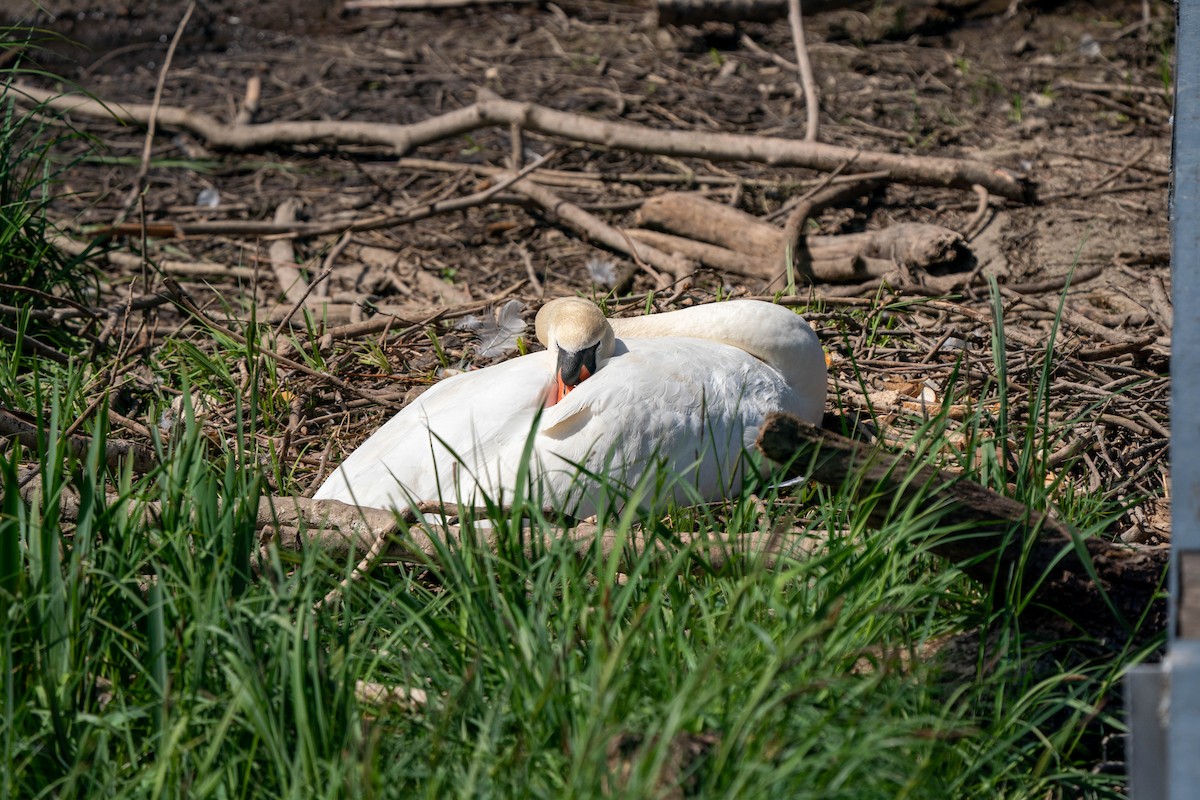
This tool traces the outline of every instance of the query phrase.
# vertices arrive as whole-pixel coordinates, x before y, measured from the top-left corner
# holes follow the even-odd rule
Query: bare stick
[[[592,241],[613,250],[645,261],[655,267],[667,271],[678,280],[690,274],[692,270],[686,260],[675,255],[661,251],[651,245],[633,246],[632,240],[620,230],[606,223],[578,206],[563,199],[548,189],[529,180],[522,179],[513,186],[540,206],[547,215],[560,220],[586,236]]]
[[[307,303],[307,299],[314,289],[321,285],[332,274],[336,258],[348,245],[351,239],[351,235],[348,231],[339,239],[323,262],[323,270],[312,282],[307,284],[303,295],[295,302],[291,306],[288,312],[279,323],[275,330],[275,338],[278,339],[297,311]]]
[[[801,85],[806,107],[806,123],[805,142],[816,142],[818,133],[819,99],[811,63],[805,41],[800,0],[788,0],[788,17],[798,65]]]
[[[295,262],[295,253],[291,240],[282,238],[271,242],[268,250],[272,270],[276,278],[280,290],[291,305],[298,306],[302,304],[309,291],[308,283],[303,277]],[[300,203],[298,199],[290,198],[280,203],[274,215],[275,224],[294,224]]]
[[[109,436],[104,443],[106,464],[116,470],[126,458],[131,459],[132,469],[139,474],[149,472],[158,465],[158,460],[153,450],[142,444]],[[15,410],[0,408],[0,434],[31,449],[43,447],[47,434],[31,416]],[[80,459],[85,458],[93,440],[90,436],[66,432],[64,437],[68,446]]]
[[[978,204],[976,210],[961,232],[964,239],[970,241],[983,229],[987,216],[990,197],[987,189],[977,183],[973,188],[978,197]]]
[[[50,359],[58,363],[65,364],[69,362],[69,358],[57,349],[27,334],[23,335],[16,330],[0,324],[0,337],[12,343],[21,343],[23,350],[27,353]]]
[[[151,261],[163,273],[189,276],[206,275],[252,279],[256,276],[256,270],[250,267],[231,266],[214,262],[189,262],[167,259]],[[97,259],[119,267],[136,269],[143,265],[143,257],[113,250],[108,252],[98,251],[92,255]],[[52,235],[47,238],[58,250],[73,255],[81,255],[89,250],[92,245],[57,235]]]
[[[261,76],[253,75],[247,80],[246,91],[242,103],[235,119],[235,125],[243,125],[250,124],[257,113],[260,105],[262,83]]]
[[[121,220],[127,217],[142,192],[145,177],[148,173],[156,124],[157,116],[160,106],[166,78],[176,49],[186,26],[196,6],[195,0],[190,1],[169,45],[157,80],[154,94],[145,123],[147,128],[138,171],[134,178],[133,185],[117,220]]]
[[[375,317],[363,321],[340,325],[326,331],[325,336],[331,341],[348,340],[376,334],[394,328],[397,335],[417,330],[422,330],[440,320],[464,316],[494,305],[511,296],[526,285],[528,279],[522,279],[486,299],[463,305],[451,306],[380,306]],[[291,343],[276,345],[280,353],[295,348]],[[338,306],[326,306],[327,312],[332,312]],[[333,319],[334,315],[329,313],[329,318]]]
[[[179,238],[197,235],[223,235],[246,236],[274,235],[287,236],[311,236],[383,229],[419,221],[440,214],[463,210],[481,205],[507,189],[519,179],[534,172],[544,163],[557,156],[557,152],[553,151],[528,165],[515,175],[509,172],[483,190],[466,196],[416,204],[396,213],[379,215],[348,223],[344,221],[303,223],[299,222],[285,223],[248,220],[201,221],[195,222],[157,222],[145,227],[150,236]],[[94,236],[137,235],[140,231],[140,226],[126,224],[88,227],[83,231]]]
[[[854,172],[886,172],[891,180],[920,185],[955,188],[969,191],[976,182],[1001,197],[1028,203],[1033,197],[1033,185],[1021,176],[979,161],[862,151],[854,148],[764,136],[657,129],[631,123],[608,121],[551,109],[535,104],[492,98],[413,124],[326,121],[278,122],[250,125],[225,125],[206,113],[163,106],[157,117],[160,125],[188,130],[203,138],[210,147],[234,150],[247,150],[303,144],[350,144],[383,146],[401,154],[421,145],[465,134],[483,127],[516,123],[526,130],[598,145],[673,157],[692,157],[717,161],[748,161],[783,167],[800,167],[829,172],[853,158]],[[144,105],[106,104],[76,95],[61,95],[24,84],[15,84],[14,98],[39,102],[60,111],[145,124],[151,108]]]
[[[532,258],[527,248],[522,245],[519,249],[530,282],[539,298],[544,297],[545,291],[544,287],[537,275],[532,260]]]

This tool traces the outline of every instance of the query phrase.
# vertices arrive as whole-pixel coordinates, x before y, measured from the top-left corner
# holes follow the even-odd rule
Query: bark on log
[[[33,452],[47,447],[48,433],[32,416],[13,409],[0,408],[0,436],[7,438],[12,443],[18,443]],[[110,469],[118,470],[126,459],[131,459],[131,467],[136,473],[143,474],[159,466],[158,458],[152,449],[142,444],[109,436],[104,441],[105,462]],[[90,435],[74,433],[65,437],[65,444],[79,460],[85,459],[93,443]]]
[[[665,251],[679,253],[708,267],[768,282],[785,268],[780,260],[756,256],[670,234],[644,229],[630,229],[626,232],[633,239]],[[896,264],[890,260],[859,257],[856,253],[848,252],[812,260],[811,269],[817,281],[831,283],[852,283],[890,276],[897,272]]]
[[[422,523],[410,523],[405,533],[390,510],[362,508],[332,500],[285,497],[262,497],[258,514],[261,547],[273,543],[285,550],[298,551],[315,545],[336,559],[369,552],[383,536],[386,540],[377,560],[424,565],[438,565],[442,549],[461,546],[463,534],[456,508],[433,503],[421,504]],[[711,565],[720,568],[734,552],[761,555],[769,566],[781,557],[811,547],[812,541],[758,531],[743,533],[700,532],[678,534],[679,542],[703,552]],[[573,540],[577,554],[584,556],[598,546],[601,558],[608,558],[615,550],[630,555],[666,546],[661,536],[636,529],[623,536],[585,520],[564,531],[546,532],[540,544],[546,548],[561,536]],[[485,527],[475,526],[474,534],[485,548],[495,551],[500,543],[495,534]],[[486,519],[484,510],[475,510],[476,519]]]
[[[694,193],[667,193],[647,199],[635,218],[639,224],[743,254],[746,258],[733,257],[700,247],[689,251],[680,246],[673,248],[655,244],[662,249],[677,249],[709,266],[769,280],[783,270],[780,254],[783,248],[784,231],[749,214]],[[890,271],[889,263],[919,270],[951,265],[959,261],[967,251],[966,243],[957,232],[939,226],[920,223],[901,223],[881,230],[850,234],[804,237],[815,275],[819,280],[852,282],[882,276]],[[654,244],[656,239],[631,230],[632,237]]]
[[[1147,637],[1166,627],[1166,602],[1161,598],[1169,548],[1133,547],[1082,534],[1070,526],[964,478],[917,464],[911,457],[866,446],[779,413],[766,420],[757,444],[769,459],[793,465],[791,471],[833,486],[850,486],[860,502],[868,503],[871,522],[881,526],[890,515],[918,505],[928,512],[939,508],[942,524],[967,533],[946,534],[931,542],[929,550],[956,563],[964,572],[987,588],[1001,586],[1015,576],[1024,593],[1031,591],[1035,600],[1095,635],[1105,636],[1130,630],[1146,615],[1138,636]]]

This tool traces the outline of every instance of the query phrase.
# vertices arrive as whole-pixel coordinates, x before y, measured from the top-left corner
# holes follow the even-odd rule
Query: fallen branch
[[[661,232],[643,229],[630,229],[625,232],[633,239],[664,251],[678,253],[708,267],[767,282],[780,272],[783,262],[750,255],[725,248]],[[824,283],[854,283],[878,277],[893,277],[897,272],[897,265],[889,260],[863,257],[859,254],[847,252],[813,259],[808,265],[815,280]]]
[[[578,206],[563,199],[545,187],[523,178],[515,184],[514,188],[531,199],[552,219],[560,220],[584,235],[590,240],[617,252],[627,254],[636,261],[645,262],[658,269],[667,271],[677,280],[681,280],[693,273],[693,267],[686,259],[672,253],[663,251],[648,243],[636,248],[630,237],[620,230],[606,223]],[[624,281],[618,278],[618,284]]]
[[[295,261],[295,252],[291,240],[284,237],[271,242],[268,250],[271,267],[281,292],[288,303],[294,306],[301,306],[308,293],[308,285]],[[295,223],[300,204],[297,198],[290,198],[279,204],[274,215],[274,223],[284,225],[290,225]]]
[[[693,247],[674,241],[674,248],[712,267],[767,281],[777,277],[784,268],[783,253],[788,232],[739,210],[692,193],[668,193],[647,199],[635,218],[639,224],[668,231],[677,236],[709,243],[720,248]],[[922,223],[903,223],[879,230],[850,234],[802,237],[814,278],[830,282],[851,282],[890,275],[898,264],[916,271],[954,264],[961,259],[966,247],[961,235],[949,229]],[[665,249],[671,241],[640,231],[631,231],[630,235]],[[814,208],[842,197],[842,193],[852,189],[831,188],[827,197],[814,198]]]
[[[316,546],[333,558],[345,558],[352,554],[374,553],[373,564],[388,562],[436,566],[447,544],[457,548],[463,541],[463,516],[487,520],[484,509],[464,509],[437,503],[423,503],[401,523],[391,511],[363,508],[337,501],[290,497],[261,498],[257,520],[260,531],[260,547],[274,545],[293,552]],[[718,569],[735,553],[763,555],[768,566],[790,553],[797,543],[777,533],[756,531],[745,533],[700,532],[675,534],[672,541],[703,553],[710,564]],[[543,531],[539,546],[546,547],[563,536],[573,541],[580,556],[598,551],[600,558],[608,558],[616,550],[633,557],[649,548],[665,549],[668,543],[659,535],[636,530],[623,535],[598,525],[593,521],[579,521],[567,530]],[[493,528],[472,525],[472,535],[484,548],[495,551],[499,543]],[[526,550],[535,546],[527,539]]]
[[[109,436],[104,441],[105,463],[110,468],[116,470],[129,458],[134,473],[146,473],[158,466],[159,462],[153,450],[146,445]],[[45,447],[47,434],[31,416],[15,410],[0,408],[0,435],[30,450],[39,451]],[[92,436],[82,434],[70,434],[65,437],[67,445],[79,460],[85,458],[93,442]]]
[[[176,238],[200,235],[258,236],[265,235],[294,236],[312,236],[359,231],[379,230],[411,223],[436,215],[479,206],[501,193],[519,179],[533,172],[557,155],[553,150],[515,173],[505,172],[503,179],[494,182],[483,190],[464,196],[427,203],[418,203],[396,212],[368,217],[353,221],[339,220],[331,222],[289,222],[249,220],[155,221],[144,226],[139,223],[122,223],[114,225],[86,226],[81,232],[93,236],[141,236]]]
[[[875,180],[824,188],[801,201],[789,214],[780,236],[780,244],[776,262],[784,267],[768,282],[768,290],[784,288],[784,280],[791,272],[791,278],[786,284],[794,287],[796,272],[803,276],[810,282],[816,279],[805,231],[808,220],[827,208],[847,203],[882,186],[882,180]]]
[[[212,276],[245,279],[254,279],[258,271],[251,267],[233,266],[212,262],[202,261],[196,262],[148,257],[150,262],[165,274],[185,276]],[[77,256],[88,253],[90,258],[106,262],[116,267],[140,269],[146,261],[139,255],[112,250],[106,251],[97,249],[93,243],[79,241],[60,235],[52,235],[47,238],[58,250],[64,253]],[[130,223],[132,235],[136,235],[136,224]]]
[[[797,59],[799,81],[806,107],[806,118],[805,141],[814,142],[818,139],[819,112],[819,98],[816,83],[806,45],[803,27],[803,15],[800,0],[788,0],[788,17]]]
[[[1022,202],[1033,200],[1033,183],[1013,173],[979,161],[864,151],[854,148],[764,136],[656,129],[630,123],[608,121],[505,99],[489,99],[413,124],[328,121],[278,122],[248,125],[228,125],[205,113],[177,107],[160,107],[157,116],[158,125],[193,132],[211,148],[241,151],[292,145],[375,145],[401,154],[425,144],[467,134],[484,127],[517,125],[524,130],[602,146],[679,158],[691,157],[716,161],[748,161],[782,167],[799,167],[830,172],[853,160],[853,172],[885,172],[890,180],[918,185],[954,188],[969,191],[976,182],[995,195]],[[37,102],[59,111],[144,125],[150,120],[150,105],[105,103],[75,95],[62,95],[25,84],[13,84],[13,98]]]
[[[1023,590],[1057,614],[1064,614],[1094,635],[1108,635],[1116,621],[1126,632],[1146,616],[1140,635],[1152,635],[1165,627],[1166,609],[1161,595],[1168,557],[1168,548],[1131,547],[1084,535],[1066,524],[964,478],[918,464],[910,457],[869,447],[779,413],[769,418],[761,430],[757,446],[771,460],[793,464],[794,471],[830,485],[850,487],[860,502],[867,504],[871,524],[883,525],[891,515],[916,506],[928,512],[938,509],[945,527],[964,532],[939,536],[928,545],[931,551],[951,561],[986,588],[1020,575]],[[1106,608],[1116,612],[1116,619],[1102,611]]]

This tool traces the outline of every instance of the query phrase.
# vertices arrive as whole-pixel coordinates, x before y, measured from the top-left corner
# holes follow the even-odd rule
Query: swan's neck
[[[738,348],[775,369],[794,392],[787,410],[811,421],[820,418],[820,409],[824,402],[827,373],[824,353],[815,333],[805,320],[786,308],[759,301],[742,300],[698,306],[669,313],[632,318],[610,320],[618,339],[627,338],[677,336],[710,340]]]
[[[813,339],[811,330],[803,320],[786,308],[761,302],[747,301],[731,301],[722,303],[708,304],[660,314],[609,320],[618,338],[662,337],[673,336],[705,339],[735,346],[785,373],[798,348],[811,346]]]

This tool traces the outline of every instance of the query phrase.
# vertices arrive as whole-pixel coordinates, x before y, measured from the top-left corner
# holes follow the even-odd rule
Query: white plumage
[[[826,394],[826,364],[817,337],[805,320],[787,309],[764,302],[741,300],[706,305],[655,315],[606,321],[593,304],[570,297],[548,303],[538,315],[538,336],[550,349],[449,378],[430,388],[368,438],[317,490],[316,499],[335,499],[365,507],[404,509],[411,499],[480,504],[483,494],[498,502],[510,502],[528,446],[531,478],[538,501],[581,517],[595,513],[602,502],[597,475],[631,486],[660,463],[679,479],[665,491],[678,502],[721,499],[737,492],[759,426],[771,411],[787,411],[819,424]],[[587,350],[594,354],[594,374],[584,369],[577,385],[557,401],[556,380],[565,362]]]

